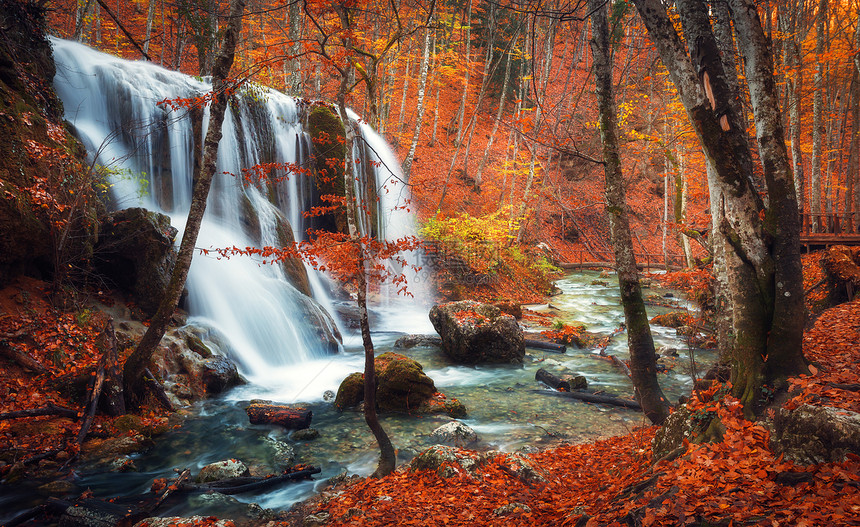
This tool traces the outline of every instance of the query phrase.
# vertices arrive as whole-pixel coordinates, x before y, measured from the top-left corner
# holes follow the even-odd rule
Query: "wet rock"
[[[437,392],[419,406],[417,413],[421,415],[444,414],[457,419],[467,417],[467,410],[464,404],[455,398],[448,399],[445,395]]]
[[[113,471],[124,472],[136,470],[129,455],[141,452],[153,446],[154,442],[140,433],[134,435],[104,439],[91,439],[83,444],[81,450],[81,463],[88,470]]]
[[[250,473],[246,465],[240,461],[235,459],[231,459],[212,463],[203,467],[194,480],[198,483],[203,483],[222,480],[237,477],[250,476]]]
[[[594,279],[596,280],[592,280],[591,285],[602,286],[606,287],[610,285],[609,284],[608,282],[604,280],[600,280]]]
[[[418,454],[409,464],[410,470],[434,470],[440,478],[447,478],[463,473],[473,476],[478,467],[486,461],[486,456],[479,453],[449,446],[435,445]]]
[[[660,346],[657,350],[658,355],[665,357],[678,357],[679,355],[677,348],[675,348],[664,346]]]
[[[415,410],[436,392],[435,383],[423,371],[423,367],[415,360],[402,355],[391,352],[386,352],[376,358],[377,382],[377,405],[382,410],[405,411]]]
[[[502,314],[498,307],[473,301],[462,301],[436,305],[430,310],[430,319],[442,339],[443,350],[452,360],[468,364],[491,363],[509,363],[522,364],[525,353],[523,333],[513,316]]]
[[[506,467],[522,481],[526,483],[546,483],[549,476],[546,472],[535,464],[530,458],[523,454],[517,453],[505,453],[501,457],[498,461]]]
[[[40,494],[47,495],[61,496],[75,494],[80,492],[79,487],[72,482],[67,480],[56,480],[44,484],[37,487],[37,490]]]
[[[441,346],[442,342],[440,337],[431,335],[426,335],[412,334],[403,336],[397,339],[393,347],[395,349],[410,349],[417,346]]]
[[[396,411],[414,414],[425,414],[444,413],[454,417],[462,417],[466,415],[465,407],[456,399],[448,399],[443,395],[436,392],[435,384],[423,371],[421,364],[411,358],[388,351],[376,357],[375,362],[377,407],[383,411]],[[335,406],[340,410],[359,406],[364,399],[364,375],[356,371],[342,381],[335,399]]]
[[[783,453],[785,458],[799,464],[812,464],[844,461],[847,453],[860,454],[860,414],[838,408],[803,405],[793,411],[782,407],[776,415],[773,423],[774,432],[771,437],[772,447],[776,453]]]
[[[298,441],[308,441],[316,439],[320,437],[320,433],[317,429],[311,428],[306,429],[298,430],[292,434],[291,439]]]
[[[430,435],[431,440],[438,443],[450,444],[459,447],[465,447],[477,441],[478,437],[475,431],[470,427],[458,421],[452,421],[435,429]]]
[[[319,527],[325,525],[331,517],[330,513],[322,511],[318,513],[309,515],[305,517],[302,521],[302,527]]]
[[[582,390],[588,388],[588,383],[586,377],[581,375],[563,375],[562,379],[568,382],[570,386],[571,390]]]
[[[280,471],[293,465],[296,458],[295,451],[291,445],[283,441],[269,437],[264,437],[263,440],[267,445],[271,452],[270,458],[272,466]]]
[[[147,316],[153,316],[166,290],[176,258],[173,242],[178,230],[170,225],[170,220],[168,216],[141,208],[130,208],[111,213],[101,226],[101,235],[95,249],[94,261],[95,267],[120,289],[126,291]]]

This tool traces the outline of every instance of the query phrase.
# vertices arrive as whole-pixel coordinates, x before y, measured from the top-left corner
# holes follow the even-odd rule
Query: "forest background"
[[[358,75],[370,75],[372,83],[354,82],[346,103],[384,135],[402,160],[424,236],[461,252],[476,272],[502,269],[491,288],[442,280],[442,291],[448,298],[489,296],[533,300],[546,291],[549,262],[612,261],[608,222],[604,215],[596,98],[591,77],[590,28],[586,3],[466,2],[370,2],[355,4],[356,22],[352,32]],[[710,226],[705,160],[677,94],[632,5],[622,1],[611,7],[621,157],[627,186],[635,253],[640,261],[692,267],[708,261],[707,232]],[[857,132],[860,121],[858,2],[804,1],[758,3],[774,55],[779,97],[802,210],[814,215],[836,213],[853,229],[860,200],[856,187],[860,165]],[[127,58],[148,60],[193,75],[208,75],[228,6],[216,0],[63,0],[50,3],[50,22],[54,33]],[[326,2],[249,1],[233,74],[305,99],[334,101],[340,80],[329,59],[318,54],[337,31],[338,21],[325,18]],[[748,115],[752,110],[742,86],[742,99]],[[743,72],[739,55],[733,63]]]

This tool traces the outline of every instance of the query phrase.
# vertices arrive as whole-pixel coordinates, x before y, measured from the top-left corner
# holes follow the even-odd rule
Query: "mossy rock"
[[[436,392],[435,384],[424,372],[420,363],[403,355],[388,352],[377,357],[377,406],[382,410],[386,410],[414,412],[428,399]]]
[[[337,409],[341,411],[345,409],[357,406],[364,398],[364,375],[358,371],[347,376],[341,383],[338,389],[334,404]]]
[[[676,328],[690,325],[692,321],[688,312],[684,311],[674,311],[655,316],[651,319],[651,323],[665,327]]]

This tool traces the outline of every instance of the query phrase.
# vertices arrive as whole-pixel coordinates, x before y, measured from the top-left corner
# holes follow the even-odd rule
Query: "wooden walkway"
[[[815,214],[805,213],[801,214],[801,227],[800,240],[801,244],[807,251],[820,248],[824,248],[834,245],[842,245],[855,246],[860,245],[860,213],[827,213]]]

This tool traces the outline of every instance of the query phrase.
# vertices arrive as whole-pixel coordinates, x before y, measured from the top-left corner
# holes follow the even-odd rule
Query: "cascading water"
[[[206,132],[207,110],[170,110],[156,104],[164,99],[195,98],[211,90],[209,83],[147,63],[118,59],[73,42],[52,39],[57,70],[54,87],[64,104],[66,117],[99,165],[110,168],[115,208],[140,206],[170,215],[172,224],[182,230],[189,206],[196,149]],[[241,174],[241,169],[270,162],[303,164],[309,157],[309,142],[296,101],[277,92],[254,86],[233,99],[225,117],[218,155],[217,168],[197,246],[202,248],[284,246],[285,238],[300,239],[307,226],[302,213],[314,204],[316,188],[306,175],[290,174],[283,180],[262,185],[249,184],[232,174]],[[187,280],[189,313],[197,320],[219,329],[229,344],[227,352],[234,357],[247,377],[263,384],[284,382],[285,367],[323,358],[336,343],[337,329],[330,315],[332,304],[319,276],[311,270],[307,278],[315,300],[303,294],[280,265],[265,265],[244,256],[225,260],[196,254]],[[379,234],[398,237],[413,231],[411,218],[396,207],[403,197],[402,184],[396,193],[381,191]],[[360,125],[362,137],[375,158],[360,167],[379,166],[372,176],[380,189],[398,165],[384,141],[366,125]],[[426,320],[426,310],[417,320]]]

